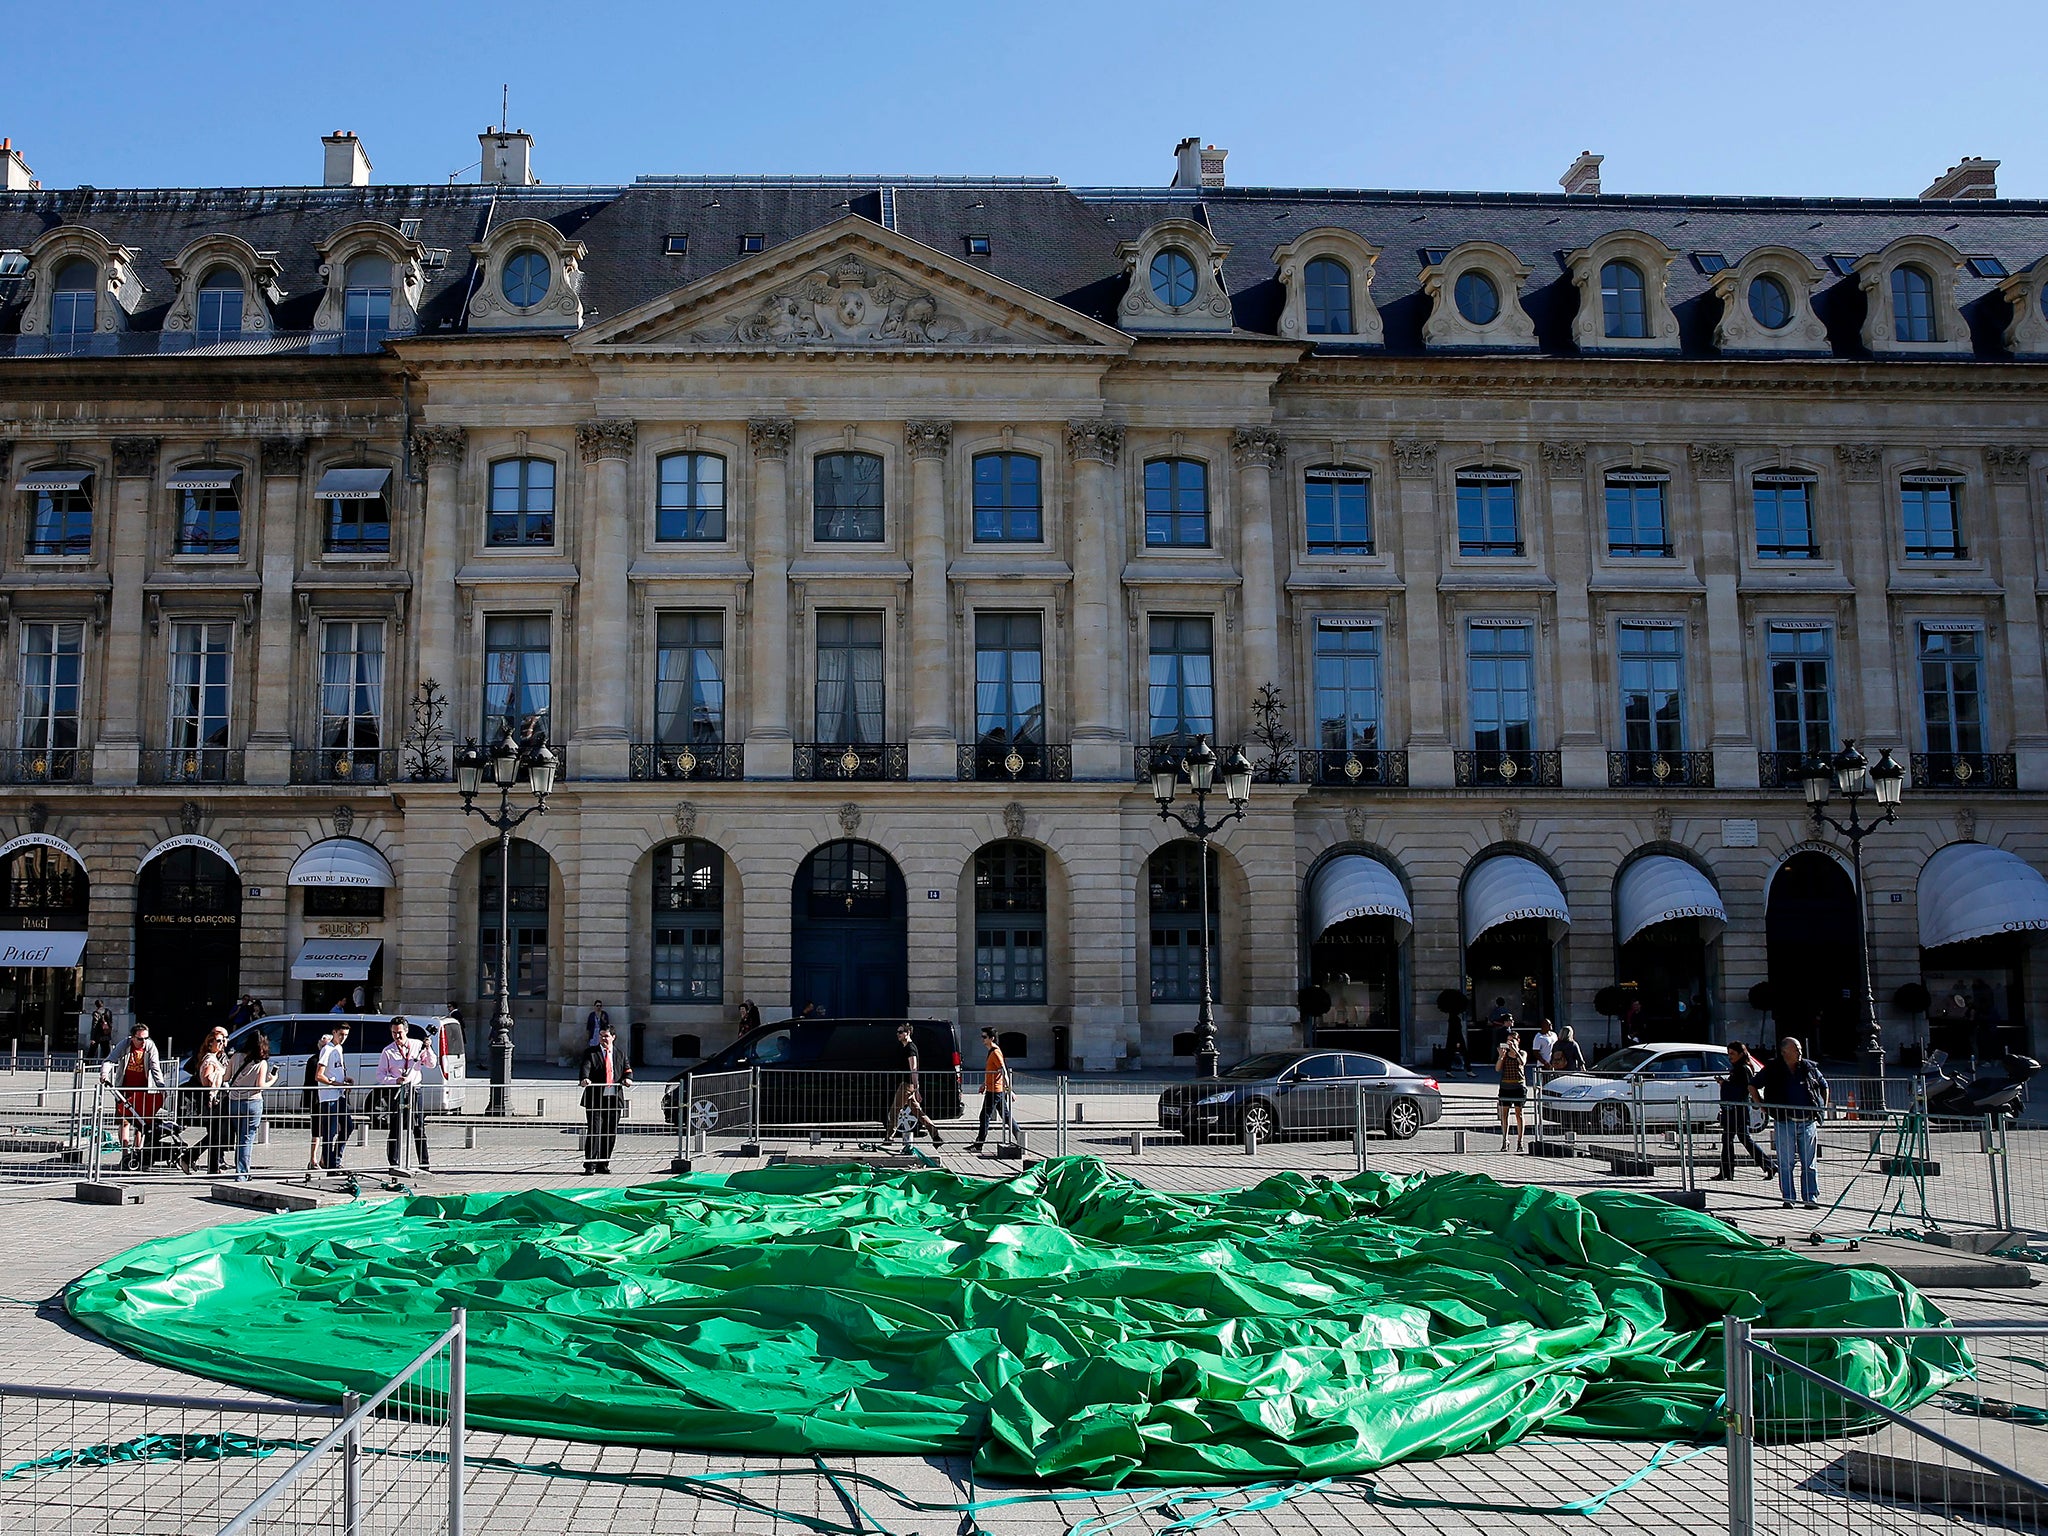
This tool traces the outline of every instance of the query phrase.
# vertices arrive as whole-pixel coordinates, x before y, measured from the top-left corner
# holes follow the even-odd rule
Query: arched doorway
[[[240,991],[239,951],[242,887],[238,871],[225,849],[205,838],[188,835],[158,846],[145,861],[137,883],[135,972],[130,1004],[136,1019],[149,1025],[160,1038],[195,1042],[201,1029],[224,1021]]]
[[[60,1050],[78,1043],[84,948],[89,907],[89,881],[74,849],[51,836],[30,833],[0,848],[0,1032],[24,1042],[44,1039]]]
[[[902,874],[886,852],[867,842],[839,840],[814,849],[798,869],[792,890],[791,1007],[799,1014],[813,1003],[829,1017],[903,1018],[909,1005],[906,894]]]
[[[290,979],[301,984],[300,1010],[318,1014],[352,997],[357,986],[365,990],[365,1008],[374,1013],[382,1008],[384,975],[383,954],[388,892],[396,886],[390,864],[374,846],[360,839],[337,837],[313,844],[299,855],[287,877],[287,888],[300,894],[301,941],[291,964]]]
[[[1476,1056],[1491,1057],[1498,1026],[1487,1022],[1504,1010],[1525,1035],[1547,1018],[1557,1019],[1558,950],[1572,920],[1569,906],[1558,882],[1546,867],[1525,853],[1502,851],[1480,857],[1467,871],[1462,894],[1465,940],[1465,991],[1473,999],[1474,1023],[1483,1032],[1467,1044]]]
[[[1367,853],[1347,849],[1333,854],[1318,865],[1307,883],[1303,935],[1308,946],[1307,993],[1328,999],[1328,1007],[1311,1018],[1315,1043],[1354,1048],[1401,1060],[1406,945],[1413,926],[1412,907],[1400,878],[1386,862]]]
[[[532,1061],[551,1055],[547,1015],[552,979],[551,955],[552,861],[544,848],[525,839],[511,839],[509,888],[501,892],[501,859],[498,844],[489,843],[480,850],[478,864],[477,929],[477,994],[480,1018],[488,1023],[495,1013],[501,945],[501,897],[509,908],[510,960],[508,971],[515,1055]]]
[[[1642,852],[1623,866],[1615,885],[1616,980],[1642,1005],[1633,1030],[1638,1039],[1709,1042],[1717,1038],[1711,1031],[1718,1007],[1718,940],[1727,923],[1726,910],[1708,873],[1675,852]]]
[[[1799,1035],[1811,1056],[1849,1060],[1859,1052],[1858,941],[1856,898],[1849,874],[1833,857],[1811,850],[1792,855],[1772,879],[1766,911],[1767,971],[1776,1036]]]

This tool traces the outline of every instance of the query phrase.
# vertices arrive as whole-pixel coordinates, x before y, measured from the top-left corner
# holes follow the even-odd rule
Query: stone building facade
[[[1232,188],[1188,165],[1168,190],[1072,189],[1048,180],[645,179],[624,188],[528,185],[524,143],[479,187],[378,187],[333,143],[325,188],[0,192],[0,622],[7,630],[0,854],[8,863],[11,1030],[65,1030],[86,998],[186,1031],[244,989],[274,1008],[322,1005],[357,983],[385,1006],[478,1005],[495,963],[495,848],[449,781],[451,747],[510,725],[545,729],[566,771],[513,861],[521,1053],[566,1054],[593,1002],[646,1029],[649,1060],[687,1059],[729,1040],[741,1002],[996,1022],[1031,1066],[1161,1065],[1191,1048],[1200,864],[1157,815],[1144,770],[1197,732],[1244,745],[1260,769],[1250,812],[1216,843],[1216,994],[1226,1054],[1326,1037],[1430,1061],[1447,989],[1613,1037],[1595,994],[1659,1036],[1813,1028],[1830,1051],[1856,1048],[1855,904],[1839,839],[1814,836],[1796,769],[1849,738],[1911,764],[1903,814],[1865,848],[1876,996],[1891,1045],[1995,1025],[2024,1042],[2048,995],[2029,935],[2048,925],[2048,737],[2041,598],[2048,575],[2048,206],[1972,196],[1900,201],[1430,194]],[[1932,1017],[1893,1003],[1924,981]]]

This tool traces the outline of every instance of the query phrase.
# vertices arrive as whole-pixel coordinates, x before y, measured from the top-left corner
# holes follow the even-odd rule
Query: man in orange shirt
[[[993,1028],[984,1027],[981,1032],[986,1052],[980,1121],[976,1139],[966,1150],[978,1152],[982,1150],[990,1134],[992,1121],[999,1115],[1008,1132],[1007,1145],[1022,1145],[1022,1135],[1015,1118],[1010,1073]]]

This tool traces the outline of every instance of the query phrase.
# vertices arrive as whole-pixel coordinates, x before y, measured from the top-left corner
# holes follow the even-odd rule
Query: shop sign
[[[373,925],[366,921],[337,921],[333,922],[320,922],[313,925],[314,931],[319,937],[333,939],[360,938],[370,935]]]

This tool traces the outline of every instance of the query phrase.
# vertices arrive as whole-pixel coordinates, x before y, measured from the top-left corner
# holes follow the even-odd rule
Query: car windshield
[[[1593,1066],[1594,1072],[1621,1074],[1639,1069],[1654,1057],[1657,1053],[1646,1047],[1631,1047],[1609,1054]]]
[[[1276,1076],[1289,1067],[1298,1059],[1295,1053],[1273,1052],[1251,1057],[1237,1064],[1221,1074],[1225,1078],[1241,1080],[1257,1080]]]

